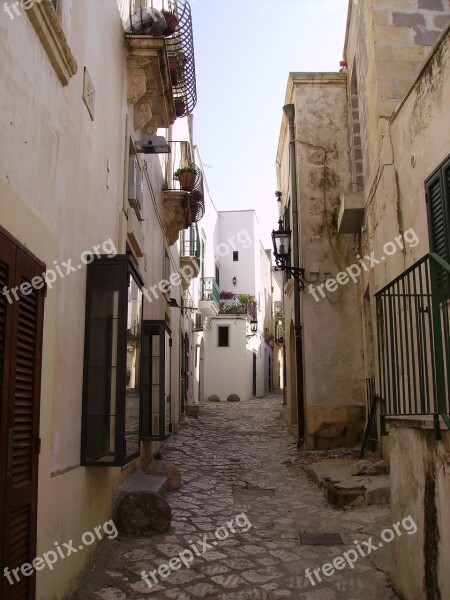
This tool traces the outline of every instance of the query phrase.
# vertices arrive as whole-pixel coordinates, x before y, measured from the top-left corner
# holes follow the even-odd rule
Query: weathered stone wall
[[[353,239],[337,234],[337,219],[341,193],[350,189],[350,160],[347,141],[348,135],[346,74],[330,73],[291,73],[287,101],[294,101],[296,106],[296,135],[300,250],[301,264],[306,270],[306,278],[311,282],[301,294],[303,333],[307,448],[328,448],[356,444],[360,438],[364,423],[364,378],[361,330],[361,316],[358,304],[358,287],[351,283],[332,292],[325,287],[327,280],[354,262]],[[286,202],[290,194],[288,172],[280,171],[281,191]],[[286,298],[286,315],[293,315],[293,293]],[[291,367],[290,355],[292,349],[288,343],[287,378],[289,382]],[[296,395],[291,393],[287,400],[296,402]]]
[[[418,75],[432,47],[448,24],[450,17],[450,0],[364,0],[357,3],[350,2],[351,17],[346,42],[346,55],[349,75],[348,84],[350,88],[354,69],[356,73],[358,88],[364,170],[367,183],[373,173],[373,161],[378,151],[380,131],[378,121],[378,117],[389,117],[396,108]],[[366,184],[366,197],[369,190]]]
[[[391,465],[391,509],[392,525],[410,515],[417,526],[417,533],[395,536],[392,542],[392,567],[391,575],[394,588],[404,600],[414,600],[420,598],[431,600],[450,597],[450,579],[448,571],[448,559],[450,552],[450,432],[443,432],[444,438],[442,442],[436,442],[434,429],[426,428],[426,421],[409,422],[396,419],[390,421]]]

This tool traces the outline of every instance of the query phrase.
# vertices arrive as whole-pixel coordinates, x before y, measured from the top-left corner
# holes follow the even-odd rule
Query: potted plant
[[[174,178],[178,179],[180,186],[183,191],[191,191],[195,181],[196,176],[196,172],[195,168],[191,166],[186,165],[180,167],[174,174]]]
[[[175,108],[177,117],[181,117],[181,116],[185,115],[186,109],[186,96],[179,96],[174,98]]]

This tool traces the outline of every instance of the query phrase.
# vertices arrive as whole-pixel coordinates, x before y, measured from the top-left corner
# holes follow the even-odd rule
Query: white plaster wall
[[[0,15],[0,106],[0,223],[49,265],[72,259],[77,266],[81,253],[110,238],[121,253],[125,251],[126,223],[123,212],[123,188],[128,144],[126,140],[126,67],[122,25],[115,2],[103,2],[101,18],[93,18],[91,0],[77,0],[63,16],[63,24],[78,65],[78,72],[65,88],[61,85],[25,12],[11,21],[3,10]],[[137,461],[125,469],[83,468],[79,467],[83,368],[86,272],[83,268],[56,283],[46,298],[41,423],[42,453],[40,459],[38,518],[38,555],[51,548],[54,542],[80,538],[81,534],[110,518],[115,488],[138,465]],[[163,279],[165,243],[159,220],[163,215],[161,170],[159,157],[147,157],[148,168],[156,196],[155,207],[145,184],[143,233],[145,238],[145,258],[138,260],[147,287]],[[77,576],[90,558],[91,550],[86,549],[60,569],[38,575],[38,600],[60,597],[74,585]],[[174,340],[172,352],[172,394],[179,389],[178,339],[179,317],[173,310],[170,317]],[[91,119],[82,98],[84,66],[88,68],[96,93],[95,120]],[[164,298],[145,305],[145,318],[164,319],[169,309]],[[151,455],[152,444],[143,444],[142,458]],[[178,408],[173,404],[173,419],[178,419]],[[174,270],[178,259],[173,247]]]
[[[256,295],[256,300],[258,291],[256,269],[257,262],[255,254],[259,237],[256,214],[253,210],[245,210],[241,211],[219,211],[219,237],[220,245],[216,246],[215,257],[220,266],[220,289],[237,293]],[[233,249],[239,252],[238,262],[233,262]],[[238,280],[235,287],[232,282],[234,276]]]
[[[238,394],[242,401],[252,397],[252,350],[245,344],[247,327],[246,319],[240,317],[232,318],[221,316],[210,320],[210,327],[205,334],[206,379],[205,384],[205,400],[211,395],[218,395],[222,401],[226,401],[229,394]],[[218,326],[229,326],[229,347],[218,347],[218,330]]]

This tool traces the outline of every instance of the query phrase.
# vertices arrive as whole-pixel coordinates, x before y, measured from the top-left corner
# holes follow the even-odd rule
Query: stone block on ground
[[[156,460],[151,463],[145,468],[145,472],[149,474],[160,476],[167,477],[167,491],[174,491],[180,489],[181,485],[181,473],[179,469],[171,462],[167,461]]]
[[[388,505],[390,502],[390,480],[386,477],[382,477],[378,480],[365,484],[366,491],[365,496],[365,504],[370,505]]]
[[[240,402],[240,397],[238,395],[234,394],[230,394],[227,398],[227,402]]]
[[[367,460],[360,460],[352,466],[351,471],[351,475],[355,476],[365,474],[368,467],[372,465],[372,462]]]
[[[116,506],[116,516],[115,521],[120,531],[126,534],[145,536],[150,536],[162,533],[169,529],[171,521],[171,509],[164,497],[157,493],[153,492],[132,492],[121,497]]]
[[[386,461],[382,460],[379,461],[371,465],[366,469],[365,474],[369,476],[381,475],[389,473],[389,465]]]

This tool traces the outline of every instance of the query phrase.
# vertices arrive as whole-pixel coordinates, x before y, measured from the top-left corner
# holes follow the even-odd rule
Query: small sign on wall
[[[95,90],[92,81],[88,72],[87,68],[85,66],[84,70],[83,93],[83,99],[89,112],[92,121],[94,120],[95,100]]]

